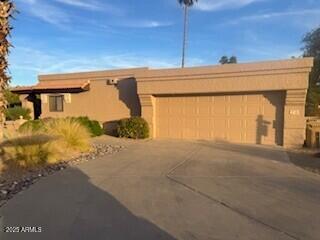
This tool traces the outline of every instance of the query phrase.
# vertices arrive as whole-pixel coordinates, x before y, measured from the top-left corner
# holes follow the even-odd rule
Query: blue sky
[[[161,0],[157,1],[147,0],[15,0],[19,13],[13,22],[14,30],[12,36],[14,47],[11,52],[10,59],[10,70],[13,78],[12,85],[28,85],[36,83],[38,74],[98,70],[118,68],[148,66],[154,68],[178,67],[180,63],[183,20],[182,10],[176,0]],[[199,0],[190,13],[189,42],[187,56],[187,66],[192,66],[217,64],[222,55],[236,55],[239,62],[245,62],[288,58],[301,55],[301,40],[304,34],[320,25],[320,0]]]

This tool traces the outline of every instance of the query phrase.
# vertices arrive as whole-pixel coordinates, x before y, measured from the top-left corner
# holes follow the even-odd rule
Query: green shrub
[[[94,136],[100,136],[104,134],[104,131],[99,122],[95,120],[92,120],[90,124],[90,128],[91,132]]]
[[[44,131],[45,129],[45,125],[43,121],[41,120],[31,120],[22,124],[19,128],[19,132],[23,133],[24,132],[29,132],[27,131],[35,132]]]
[[[14,106],[19,105],[17,106],[21,105],[21,101],[20,100],[19,95],[12,92],[8,89],[5,89],[3,92],[4,97],[8,106]]]
[[[91,136],[95,137],[96,136],[100,136],[104,134],[103,128],[100,125],[98,121],[92,120],[91,120],[87,117],[78,117],[73,119],[77,120],[80,124],[86,127],[89,131],[91,135]]]
[[[130,117],[132,118],[123,119],[119,121],[117,129],[118,135],[120,137],[138,139],[144,139],[149,137],[149,128],[148,124],[143,118],[139,117]]]
[[[5,116],[7,120],[16,120],[20,119],[20,115],[21,116],[26,120],[30,120],[31,119],[30,114],[31,114],[31,110],[27,108],[25,108],[18,106],[14,106],[16,107],[6,109],[5,112]]]

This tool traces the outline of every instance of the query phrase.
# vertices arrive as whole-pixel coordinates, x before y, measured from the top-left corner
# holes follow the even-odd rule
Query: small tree
[[[235,56],[231,56],[229,60],[229,64],[236,64],[237,62],[237,57]]]
[[[21,101],[20,100],[19,95],[12,92],[8,89],[5,89],[4,92],[4,98],[6,102],[8,108],[9,107],[13,107],[19,105],[17,106],[21,105]]]
[[[235,56],[231,56],[230,58],[227,56],[222,56],[220,60],[219,59],[219,63],[223,65],[226,64],[236,64],[237,62],[237,57]]]
[[[223,64],[227,64],[229,62],[229,58],[226,56],[222,56],[220,60],[219,59],[219,63],[223,65]]]
[[[314,66],[312,71],[310,75],[309,86],[307,97],[306,110],[306,115],[311,116],[319,116],[320,114],[319,103],[320,105],[320,27],[308,33],[307,33],[303,39],[304,46],[302,50],[304,51],[304,57],[314,57]]]

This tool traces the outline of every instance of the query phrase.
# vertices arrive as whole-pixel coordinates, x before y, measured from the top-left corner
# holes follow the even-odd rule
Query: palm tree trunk
[[[3,132],[4,116],[3,112],[6,106],[6,104],[3,93],[5,88],[8,86],[10,79],[7,72],[8,62],[8,55],[10,44],[8,38],[11,29],[9,20],[12,15],[14,8],[12,0],[1,0],[0,3],[0,140],[1,140]]]
[[[181,67],[184,68],[185,66],[185,60],[187,44],[188,23],[188,7],[185,3],[184,8],[184,25],[183,40],[182,57],[182,62]]]

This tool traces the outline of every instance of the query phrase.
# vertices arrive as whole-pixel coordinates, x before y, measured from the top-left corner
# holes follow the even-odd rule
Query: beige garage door
[[[284,92],[266,92],[264,93],[238,95],[234,94],[230,95],[181,96],[157,96],[156,101],[156,137],[163,138],[194,139],[211,139],[242,143],[266,144],[273,145],[282,145],[283,135],[283,120]]]

